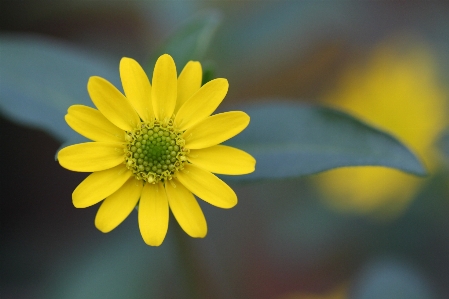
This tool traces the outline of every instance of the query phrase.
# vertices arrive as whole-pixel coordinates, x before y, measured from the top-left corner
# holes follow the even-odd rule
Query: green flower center
[[[127,143],[125,147],[125,162],[128,169],[132,170],[135,177],[139,180],[144,180],[150,183],[164,182],[171,179],[174,174],[183,168],[188,150],[184,148],[185,142],[181,135],[183,133],[174,129],[172,120],[163,124],[156,120],[154,123],[142,123],[140,127],[131,132],[127,132]]]

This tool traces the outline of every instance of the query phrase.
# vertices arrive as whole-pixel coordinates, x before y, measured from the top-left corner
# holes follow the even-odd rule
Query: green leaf
[[[115,85],[119,87],[118,64],[109,64],[102,59],[85,53],[62,43],[40,37],[27,35],[0,35],[0,112],[6,117],[16,122],[46,130],[50,134],[62,141],[75,138],[78,134],[71,130],[65,122],[64,117],[69,106],[76,104],[93,105],[87,92],[87,82],[90,76],[97,75],[108,79]]]
[[[426,175],[426,170],[418,159],[410,150],[394,137],[355,118],[342,112],[327,108],[302,104],[297,104],[282,102],[255,105],[241,109],[250,115],[251,119],[248,128],[228,142],[228,144],[244,150],[253,155],[257,160],[256,171],[249,175],[238,177],[239,180],[295,177],[312,174],[339,167],[352,166],[383,166],[397,169],[416,175]]]
[[[152,74],[155,63],[158,57],[163,54],[170,54],[175,61],[179,73],[189,60],[201,61],[210,45],[215,32],[221,21],[221,14],[215,10],[208,10],[194,17],[176,32],[155,52],[146,69],[147,74]]]

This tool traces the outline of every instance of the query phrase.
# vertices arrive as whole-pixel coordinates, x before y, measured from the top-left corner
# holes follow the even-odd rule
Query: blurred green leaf
[[[327,108],[315,106],[282,102],[272,102],[243,108],[251,117],[251,122],[247,129],[229,141],[228,144],[244,150],[253,155],[257,159],[256,171],[249,175],[236,178],[240,180],[272,178],[286,178],[312,174],[338,167],[353,166],[383,166],[398,169],[416,175],[426,175],[426,170],[414,154],[398,140],[385,132],[370,126],[345,113]]]
[[[146,68],[147,74],[152,74],[155,63],[158,57],[163,54],[170,54],[173,58],[178,68],[178,74],[188,61],[193,60],[201,61],[210,45],[214,34],[221,21],[221,14],[215,10],[209,10],[203,12],[192,19],[171,36],[154,54],[151,59]]]
[[[408,264],[403,261],[387,257],[381,257],[370,262],[365,265],[361,272],[357,274],[357,278],[351,287],[351,298],[360,299],[373,299],[384,298],[407,299],[428,299],[437,298],[430,282],[428,278],[411,264]]]
[[[165,277],[162,273],[173,273],[177,270],[176,249],[173,237],[169,233],[162,247],[149,247],[143,241],[138,229],[136,229],[136,216],[134,211],[135,222],[128,219],[106,237],[95,232],[91,235],[85,236],[85,242],[78,242],[72,247],[69,255],[60,259],[55,258],[53,263],[48,267],[48,271],[56,271],[57,275],[47,275],[49,283],[42,286],[42,298],[57,299],[98,299],[102,298],[113,299],[131,298],[135,299],[160,298],[165,291],[164,287]],[[183,291],[184,282],[180,281],[172,290],[175,294],[179,290]]]
[[[71,130],[63,120],[69,106],[74,104],[93,105],[87,93],[87,81],[90,76],[96,75],[106,78],[117,86],[121,86],[118,75],[118,65],[112,66],[103,60],[81,52],[76,49],[50,39],[45,39],[41,37],[26,35],[0,35],[0,112],[13,121],[43,129],[62,141],[76,139],[78,134]]]
[[[215,68],[214,64],[209,61],[206,61],[208,62],[202,64],[202,69],[203,73],[202,84],[200,85],[203,85],[212,80],[215,78],[214,75],[215,71],[214,73]]]

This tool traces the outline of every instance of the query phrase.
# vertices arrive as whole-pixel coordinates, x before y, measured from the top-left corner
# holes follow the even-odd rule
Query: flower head
[[[88,82],[88,92],[97,109],[79,105],[69,107],[65,120],[71,128],[92,141],[65,147],[58,154],[59,163],[66,169],[81,172],[92,172],[72,193],[73,205],[78,208],[89,207],[103,200],[95,219],[95,225],[101,232],[108,232],[117,227],[138,205],[138,222],[143,239],[148,245],[157,246],[163,242],[168,228],[169,208],[185,232],[192,237],[204,237],[207,232],[206,220],[198,203],[193,194],[205,201],[220,208],[231,208],[237,204],[237,196],[229,186],[212,173],[232,175],[248,174],[254,171],[255,159],[244,151],[220,144],[244,130],[249,122],[249,116],[240,110],[211,115],[225,97],[228,89],[227,79],[218,78],[201,86],[202,70],[199,62],[190,61],[184,68],[178,78],[175,64],[171,56],[164,54],[157,60],[154,70],[152,84],[139,64],[133,59],[123,58],[120,63],[120,73],[124,94],[103,78],[91,77]]]

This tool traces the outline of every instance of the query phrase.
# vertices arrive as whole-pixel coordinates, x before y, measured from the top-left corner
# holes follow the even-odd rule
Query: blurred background
[[[93,226],[97,207],[76,210],[71,203],[71,193],[86,175],[64,170],[53,158],[61,142],[43,129],[18,124],[8,112],[0,111],[2,181],[1,188],[0,297],[4,299],[53,298],[190,298],[252,298],[298,299],[383,298],[449,298],[449,192],[448,169],[449,140],[447,136],[449,88],[449,4],[445,1],[141,1],[34,0],[12,1],[0,0],[0,35],[9,37],[28,38],[66,46],[76,53],[97,57],[97,63],[116,67],[117,78],[120,57],[129,56],[144,64],[164,41],[191,18],[204,10],[215,9],[220,23],[202,63],[214,69],[213,76],[228,78],[230,89],[221,109],[230,110],[245,103],[282,100],[324,104],[343,110],[393,134],[414,150],[429,169],[429,177],[419,178],[393,170],[376,167],[345,168],[285,181],[268,181],[245,184],[230,183],[238,195],[240,204],[230,210],[223,210],[201,203],[209,228],[206,239],[192,239],[184,236],[177,223],[171,219],[168,234],[162,246],[155,248],[147,247],[140,237],[135,211],[112,233],[102,234]],[[82,101],[88,101],[86,77],[81,79]],[[72,76],[71,69],[64,69],[60,76]],[[58,82],[43,82],[50,89]],[[0,68],[0,81],[5,74]]]

